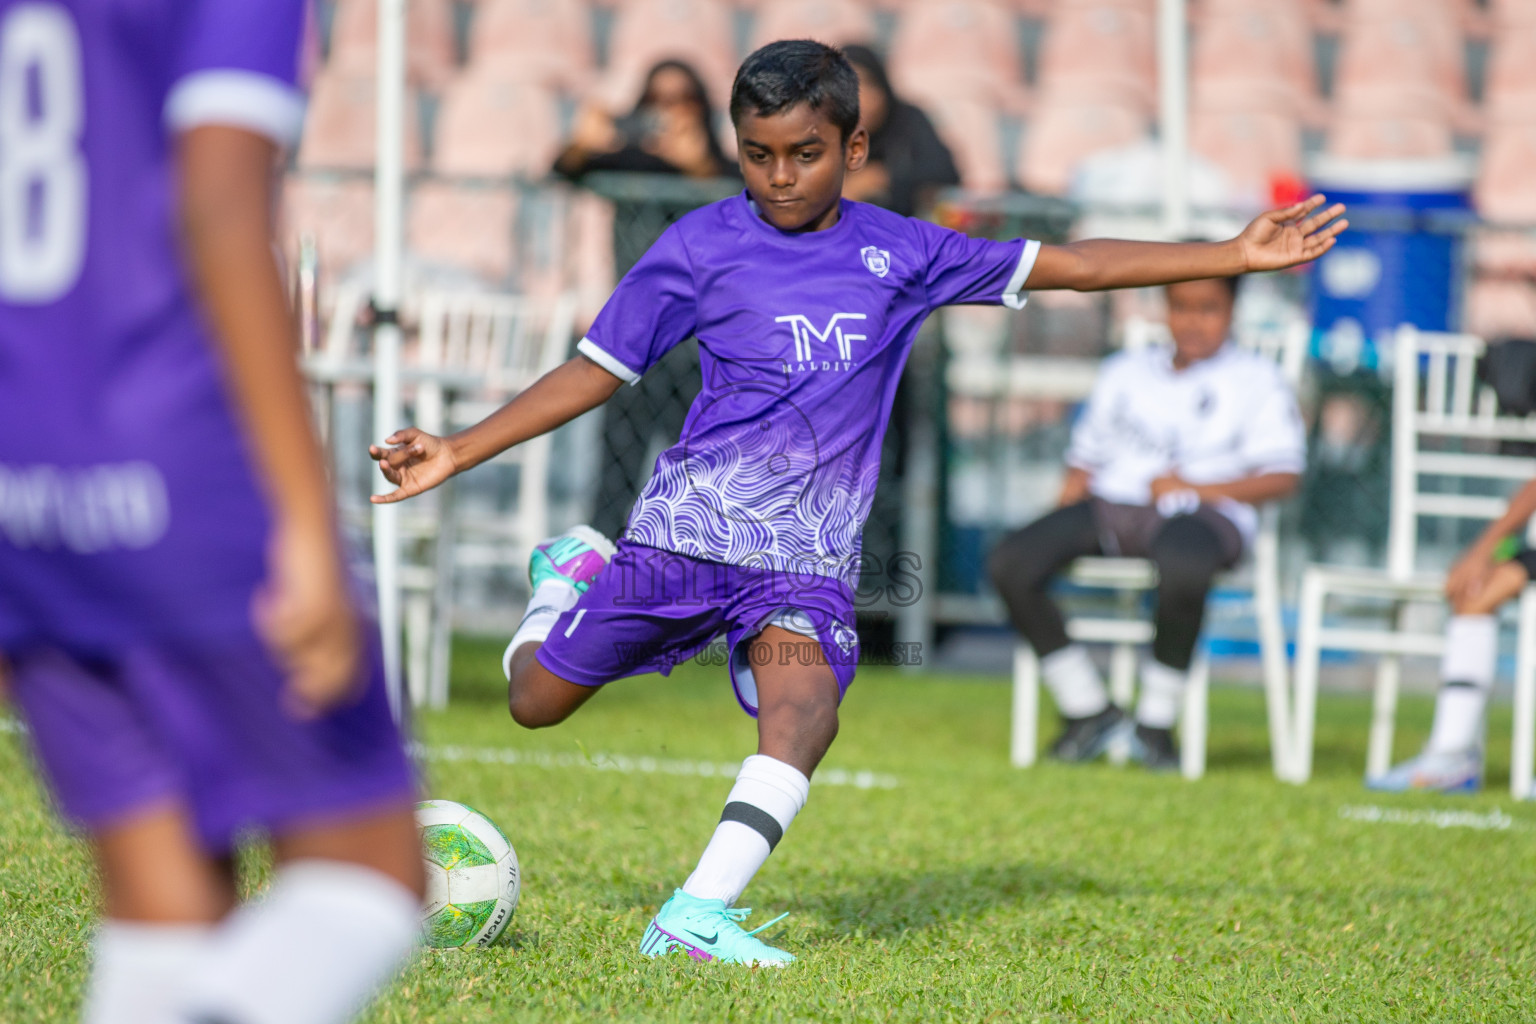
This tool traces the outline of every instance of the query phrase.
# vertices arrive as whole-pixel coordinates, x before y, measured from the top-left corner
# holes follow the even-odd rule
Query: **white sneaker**
[[[1445,793],[1473,793],[1480,790],[1482,779],[1482,752],[1475,748],[1456,752],[1442,753],[1425,752],[1414,758],[1395,766],[1384,774],[1366,779],[1366,788],[1386,792],[1431,791]]]

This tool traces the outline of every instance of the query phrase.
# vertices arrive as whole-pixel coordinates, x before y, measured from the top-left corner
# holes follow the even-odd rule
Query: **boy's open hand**
[[[1283,269],[1316,259],[1333,247],[1337,235],[1348,227],[1348,222],[1340,218],[1346,209],[1342,203],[1319,210],[1326,198],[1319,194],[1291,207],[1262,214],[1248,225],[1238,239],[1249,272]]]
[[[388,494],[372,496],[370,500],[376,504],[393,503],[425,492],[449,479],[457,470],[451,446],[446,440],[415,428],[406,428],[386,438],[384,443],[393,447],[370,446],[369,455],[379,463],[381,472],[389,482],[396,485],[396,489]]]

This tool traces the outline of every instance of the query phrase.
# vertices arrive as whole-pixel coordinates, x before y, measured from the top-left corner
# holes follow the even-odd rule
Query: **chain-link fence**
[[[618,536],[623,530],[631,508],[661,451],[679,441],[688,409],[702,388],[696,339],[690,338],[663,357],[633,388],[622,388],[604,405],[597,485],[592,501],[592,524],[606,536]],[[613,255],[616,277],[626,273],[671,224],[688,212],[739,191],[739,183],[729,180],[702,182],[677,177],[608,173],[588,174],[582,185],[613,204]]]

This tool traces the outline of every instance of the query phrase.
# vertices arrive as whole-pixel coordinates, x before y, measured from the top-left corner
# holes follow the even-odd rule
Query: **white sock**
[[[1150,658],[1142,664],[1140,693],[1135,717],[1138,724],[1152,728],[1171,729],[1178,720],[1180,704],[1188,672],[1175,669]]]
[[[1094,716],[1104,711],[1109,706],[1109,697],[1101,677],[1086,648],[1079,644],[1071,644],[1041,659],[1042,675],[1055,700],[1058,710],[1064,717],[1076,719]]]
[[[1497,657],[1497,621],[1493,615],[1458,615],[1451,617],[1447,625],[1441,671],[1442,686],[1438,694],[1434,721],[1426,752],[1448,753],[1465,751],[1480,746],[1483,718],[1494,681]]]
[[[687,894],[701,899],[722,899],[728,906],[734,904],[806,802],[810,781],[793,766],[765,755],[752,755],[746,759],[729,796],[720,821],[695,870],[682,887]]]
[[[214,931],[213,926],[196,924],[163,924],[107,919],[100,923],[93,940],[93,960],[82,1010],[82,1024],[159,1024],[170,1019],[171,1012],[179,1002],[190,978],[197,973],[197,959],[202,955]]]
[[[558,580],[550,579],[538,585],[531,596],[527,608],[519,626],[503,655],[502,664],[504,675],[510,680],[512,659],[516,650],[527,643],[534,642],[541,643],[547,639],[560,615],[575,604],[580,595],[574,585]]]
[[[281,867],[266,897],[242,907],[220,928],[183,1005],[187,1021],[217,1021],[232,1024],[340,1024],[351,1019],[407,958],[419,934],[419,905],[413,893],[392,878],[360,865],[316,859],[296,861]]]

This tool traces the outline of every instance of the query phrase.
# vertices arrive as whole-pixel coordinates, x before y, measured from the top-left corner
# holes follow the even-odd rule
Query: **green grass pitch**
[[[1210,774],[1199,784],[1104,766],[1010,769],[1006,762],[1009,693],[1000,680],[908,678],[886,669],[861,670],[826,767],[893,775],[894,788],[816,785],[806,810],[742,901],[764,915],[793,912],[766,937],[800,957],[790,969],[774,972],[639,957],[635,946],[653,910],[688,873],[716,821],[730,778],[594,767],[615,754],[630,768],[676,768],[638,760],[734,763],[753,749],[753,731],[718,668],[687,666],[673,675],[619,682],[562,727],[533,734],[516,729],[503,712],[497,646],[463,640],[456,651],[454,708],[422,717],[417,732],[428,747],[492,748],[486,759],[430,760],[430,793],[483,809],[510,834],[524,869],[523,901],[501,944],[485,952],[425,952],[366,1018],[372,1022],[550,1021],[1518,1021],[1536,1019],[1536,918],[1526,886],[1536,862],[1536,808],[1507,800],[1508,708],[1496,709],[1488,793],[1470,799],[1368,795],[1359,784],[1368,711],[1364,698],[1332,697],[1321,706],[1317,780],[1301,788],[1271,780],[1260,694],[1221,687],[1212,692]],[[83,849],[55,826],[29,775],[20,737],[0,735],[0,1020],[19,1023],[75,1020],[94,903]],[[1430,712],[1426,700],[1403,700],[1398,753],[1421,744]],[[1421,811],[1475,811],[1474,827],[1439,827]],[[1385,821],[1356,820],[1364,805],[1386,809]]]

